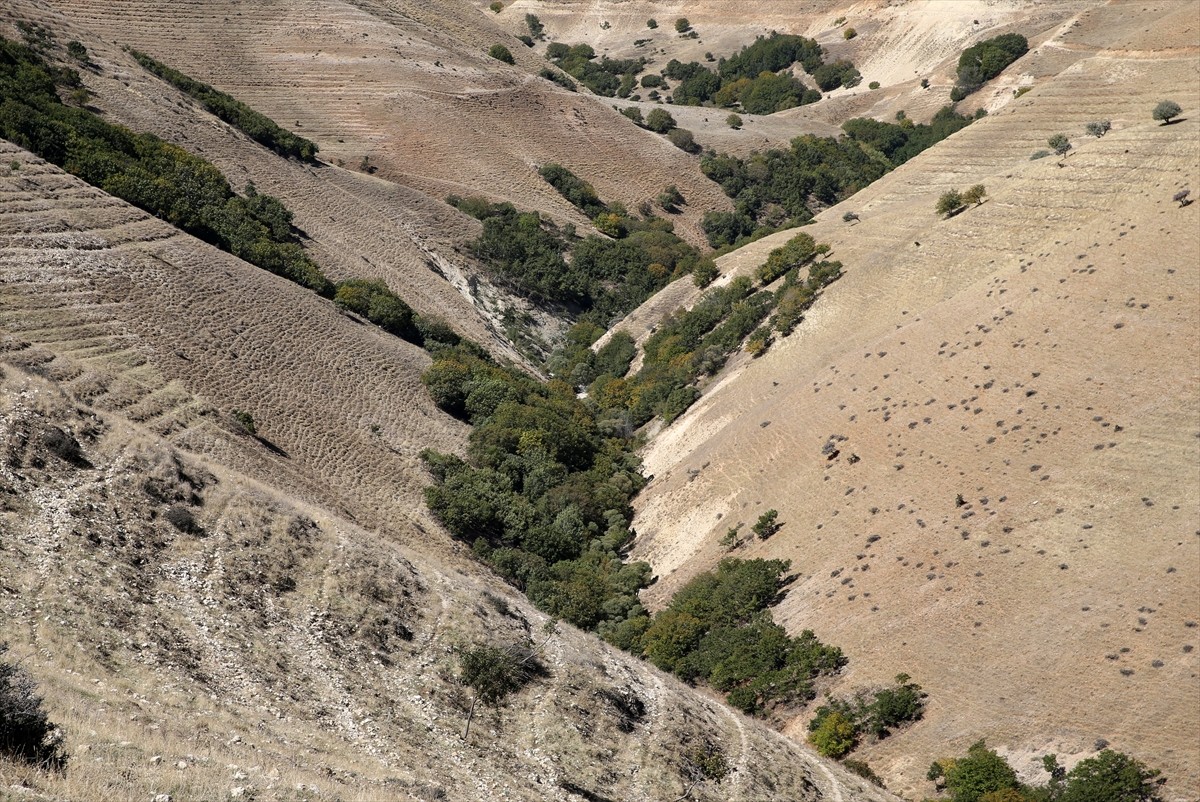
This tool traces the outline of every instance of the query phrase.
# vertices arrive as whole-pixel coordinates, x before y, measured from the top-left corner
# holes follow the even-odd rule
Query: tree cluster
[[[964,50],[960,55],[956,71],[957,81],[951,93],[951,101],[958,101],[981,88],[985,82],[998,75],[1010,64],[1028,52],[1028,40],[1022,35],[1013,32],[982,41]]]
[[[1160,788],[1165,781],[1157,770],[1149,769],[1139,761],[1123,753],[1106,748],[1094,756],[1081,761],[1069,772],[1059,765],[1055,755],[1044,755],[1042,762],[1050,780],[1042,786],[1023,783],[1006,760],[980,740],[971,746],[964,757],[939,760],[932,764],[927,776],[949,795],[950,802],[1161,802]]]
[[[923,717],[925,695],[906,673],[896,676],[894,687],[874,691],[862,690],[847,698],[830,698],[820,707],[809,724],[809,741],[825,756],[840,759],[854,749],[865,734],[881,740],[895,730]]]
[[[586,44],[569,45],[552,41],[547,47],[546,56],[551,62],[578,80],[594,93],[608,97],[628,97],[636,86],[636,76],[645,68],[645,59],[611,59],[604,55],[597,62],[594,48]]]
[[[703,681],[725,694],[729,704],[748,713],[760,713],[775,706],[801,704],[815,697],[814,682],[819,676],[836,673],[846,662],[839,648],[823,645],[810,630],[793,637],[771,620],[769,608],[779,597],[789,562],[776,560],[741,560],[726,558],[714,570],[697,576],[675,594],[667,608],[637,626],[646,626],[640,633],[634,633],[635,624],[626,627],[630,649],[689,682]]]

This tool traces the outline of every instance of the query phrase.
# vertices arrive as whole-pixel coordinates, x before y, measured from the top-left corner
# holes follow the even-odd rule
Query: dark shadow
[[[276,455],[281,457],[290,459],[290,455],[285,451],[265,438],[255,435],[254,439],[271,452]]]
[[[1170,120],[1164,121],[1160,124],[1164,126],[1169,125],[1173,125],[1185,121],[1189,118],[1177,117]]]

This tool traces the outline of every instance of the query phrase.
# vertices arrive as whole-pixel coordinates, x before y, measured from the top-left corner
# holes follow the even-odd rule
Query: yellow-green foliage
[[[835,712],[825,716],[818,728],[809,735],[809,742],[825,757],[840,758],[849,753],[856,744],[856,734],[854,725],[847,717],[840,712]]]

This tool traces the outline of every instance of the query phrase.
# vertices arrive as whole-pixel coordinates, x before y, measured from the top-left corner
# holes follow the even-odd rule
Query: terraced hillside
[[[1198,729],[1196,623],[1200,616],[1200,506],[1197,362],[1200,322],[1200,225],[1196,206],[1171,202],[1176,192],[1200,182],[1195,14],[1177,3],[1138,6],[1115,4],[1085,12],[1014,67],[1054,77],[821,216],[809,232],[849,268],[794,334],[761,359],[731,364],[703,401],[650,443],[646,467],[656,478],[640,497],[635,555],[651,561],[664,579],[653,590],[660,601],[724,552],[717,543],[728,528],[777,507],[782,532],[734,553],[791,558],[806,578],[779,610],[793,631],[812,626],[848,648],[852,666],[844,687],[885,682],[899,670],[912,674],[930,693],[929,714],[908,733],[862,752],[906,796],[932,793],[923,775],[929,763],[983,737],[1036,775],[1033,758],[1044,751],[1083,757],[1100,737],[1166,771],[1169,798],[1195,799],[1200,759],[1192,734]],[[985,183],[988,201],[945,221],[932,212],[940,192]],[[724,273],[751,272],[787,235],[781,234],[724,257]],[[1075,147],[1063,158],[1029,159],[1055,132],[1067,133]],[[1149,112],[1165,96],[1184,106],[1183,120],[1164,127]],[[1114,129],[1100,140],[1085,135],[1084,125],[1109,118]],[[861,215],[857,224],[840,221],[847,209]]]
[[[696,786],[693,799],[887,799],[886,795],[822,762],[783,737],[568,627],[545,643],[545,674],[496,715],[483,712],[469,742],[461,734],[470,699],[457,681],[457,649],[481,643],[512,644],[536,635],[544,617],[456,550],[421,510],[416,452],[425,446],[461,450],[463,428],[432,408],[416,377],[426,357],[410,345],[337,314],[328,302],[185,236],[6,143],[0,143],[0,348],[0,436],[3,442],[0,585],[5,639],[42,686],[52,719],[66,728],[72,767],[61,779],[0,762],[3,787],[28,785],[23,797],[116,800],[168,794],[173,798],[350,799],[574,799],[580,791],[623,799],[672,799],[690,784],[686,756],[721,750],[733,771],[724,782]],[[228,417],[233,408],[253,411],[259,436],[240,434]]]
[[[699,241],[699,209],[727,208],[728,200],[697,169],[694,160],[658,136],[639,129],[608,107],[534,76],[546,62],[465,0],[438,3],[292,0],[272,4],[141,2],[137,0],[56,0],[47,4],[64,15],[63,21],[114,46],[133,46],[231,94],[320,144],[322,158],[354,168],[366,157],[378,176],[416,189],[439,201],[449,195],[480,194],[587,226],[589,222],[536,174],[539,165],[560,162],[593,184],[603,199],[621,201],[632,209],[674,183],[694,204],[678,218],[680,234]],[[485,55],[489,47],[499,41],[520,60],[512,68]]]

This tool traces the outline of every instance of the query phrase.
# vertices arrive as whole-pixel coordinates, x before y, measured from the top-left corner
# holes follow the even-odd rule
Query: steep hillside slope
[[[0,440],[5,458],[0,468],[0,592],[5,638],[45,691],[51,718],[65,726],[73,761],[65,778],[49,777],[0,761],[0,780],[46,798],[121,800],[167,794],[178,800],[250,795],[262,799],[434,799],[483,799],[674,798],[686,787],[686,755],[718,749],[735,769],[723,783],[698,786],[693,796],[712,799],[887,799],[755,722],[568,627],[546,642],[545,673],[496,716],[483,713],[469,743],[461,735],[470,697],[457,681],[457,648],[541,639],[542,616],[456,549],[422,511],[416,451],[426,446],[460,450],[463,428],[434,409],[416,379],[425,357],[411,346],[337,314],[329,303],[185,236],[5,143],[0,145]],[[260,436],[239,435],[227,420],[231,407],[253,411]]]
[[[791,558],[805,578],[779,609],[794,632],[807,626],[847,648],[852,665],[845,687],[884,682],[904,670],[930,691],[929,715],[908,733],[862,751],[906,795],[930,794],[923,776],[928,763],[984,737],[1028,767],[1040,751],[1083,756],[1099,737],[1166,771],[1170,798],[1195,799],[1200,759],[1192,734],[1200,727],[1196,620],[1200,619],[1200,406],[1195,369],[1200,348],[1200,211],[1170,201],[1178,190],[1200,183],[1196,24],[1176,3],[1090,10],[1032,57],[1057,60],[1057,76],[822,215],[809,232],[848,267],[796,333],[760,360],[734,363],[702,402],[649,445],[646,468],[657,477],[640,498],[636,555],[651,561],[664,579],[653,591],[659,601],[723,553],[717,542],[728,528],[776,507],[785,527],[769,541],[740,548],[744,554]],[[990,200],[947,221],[932,212],[941,191],[985,183]],[[724,258],[726,273],[751,271],[788,235],[780,234]],[[1064,159],[1028,160],[1056,132],[1068,133],[1076,148]],[[1150,110],[1164,96],[1183,104],[1185,119],[1167,127],[1150,120]],[[1098,141],[1082,133],[1085,122],[1110,118],[1113,131]],[[862,215],[858,225],[840,222],[846,209]],[[1143,31],[1154,31],[1155,50],[1145,49]]]
[[[52,0],[46,4],[64,14],[67,21],[113,45],[136,47],[228,92],[319,143],[324,159],[356,168],[367,157],[377,176],[412,187],[439,201],[449,195],[480,194],[587,226],[587,221],[536,174],[540,164],[560,162],[594,185],[602,198],[624,202],[632,210],[673,182],[701,209],[728,207],[720,189],[701,175],[694,160],[657,136],[642,130],[593,97],[569,92],[535,75],[546,62],[465,0],[440,3],[294,0],[269,4],[186,4],[121,0]],[[699,240],[699,211],[685,211],[679,218],[680,235]],[[520,60],[513,68],[487,56],[487,49],[500,41]]]

